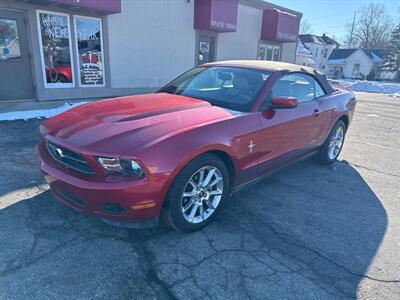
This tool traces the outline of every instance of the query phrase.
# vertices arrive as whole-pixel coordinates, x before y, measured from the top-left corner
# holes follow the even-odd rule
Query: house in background
[[[327,62],[328,68],[326,73],[329,77],[336,78],[365,79],[368,75],[370,80],[377,79],[381,79],[381,74],[380,67],[384,62],[383,50],[364,49],[360,48],[358,49],[335,49],[331,54]]]
[[[307,49],[307,48],[299,38],[298,40],[296,54],[296,59],[295,63],[298,65],[306,66],[315,68],[315,62],[313,59],[313,55],[309,49]]]
[[[314,68],[322,72],[326,72],[326,63],[332,51],[341,45],[333,39],[324,34],[320,36],[309,34],[302,34],[298,36],[300,40],[306,48],[308,50],[312,53],[312,58],[314,62]]]

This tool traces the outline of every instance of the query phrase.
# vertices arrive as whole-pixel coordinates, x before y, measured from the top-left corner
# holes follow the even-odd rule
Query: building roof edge
[[[239,3],[245,5],[260,9],[279,9],[279,10],[293,14],[299,17],[300,18],[302,18],[303,14],[300,12],[281,6],[268,2],[261,0],[239,0]]]

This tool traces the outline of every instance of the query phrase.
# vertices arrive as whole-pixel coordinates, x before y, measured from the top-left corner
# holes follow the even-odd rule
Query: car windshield
[[[196,67],[185,73],[158,91],[161,93],[167,93],[191,97],[207,101],[213,105],[229,109],[246,112],[250,110],[270,75],[271,73],[266,71],[236,67],[227,67],[213,66],[211,67]]]

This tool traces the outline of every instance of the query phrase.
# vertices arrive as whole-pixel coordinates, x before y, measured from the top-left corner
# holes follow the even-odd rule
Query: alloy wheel
[[[190,178],[186,185],[181,198],[181,210],[184,217],[188,222],[196,224],[200,223],[208,219],[216,210],[220,202],[223,195],[224,183],[223,177],[221,171],[217,168],[213,166],[205,166],[195,172]]]
[[[342,126],[338,126],[336,130],[334,134],[333,134],[329,143],[328,151],[328,155],[329,159],[334,160],[339,154],[341,150],[343,144],[344,138],[344,129]]]

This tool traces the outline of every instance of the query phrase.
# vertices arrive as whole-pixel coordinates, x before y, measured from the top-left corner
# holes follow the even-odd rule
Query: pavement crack
[[[58,245],[50,250],[41,254],[34,259],[26,261],[26,262],[14,267],[8,269],[0,274],[0,278],[5,277],[9,275],[17,272],[35,264],[43,259],[59,250],[80,238],[81,238],[81,236],[77,236],[73,238],[63,242]],[[32,247],[31,252],[32,254],[33,249]]]
[[[391,280],[378,278],[374,277],[364,274],[360,274],[349,269],[345,266],[338,263],[325,255],[314,249],[310,247],[304,245],[295,237],[286,233],[282,233],[277,230],[270,224],[266,223],[262,220],[259,219],[252,215],[249,219],[255,222],[255,219],[258,219],[257,222],[262,224],[267,227],[278,237],[285,243],[303,249],[312,253],[326,261],[331,264],[343,270],[347,273],[353,276],[366,279],[373,281],[385,283],[396,283],[394,284],[400,283],[400,279],[395,279]],[[290,236],[291,239],[298,241],[297,243],[290,240],[285,236]],[[311,262],[301,261],[305,264],[309,266]],[[300,260],[298,256],[289,255],[298,260]],[[334,276],[330,277],[338,278]],[[315,271],[314,268],[311,269]],[[314,259],[311,263],[315,260]]]
[[[348,164],[354,167],[363,169],[367,170],[371,172],[373,172],[390,176],[400,178],[400,175],[395,174],[382,171],[377,170],[369,167],[357,164],[351,163]]]
[[[139,256],[139,260],[141,264],[142,269],[145,276],[145,279],[147,283],[153,282],[161,288],[164,293],[164,299],[177,299],[171,290],[171,286],[169,285],[158,277],[156,267],[158,266],[154,263],[156,262],[156,258],[153,254],[151,249],[146,245],[146,239],[141,237],[140,232],[138,238],[138,231],[130,234],[130,241],[133,248],[135,249]]]

